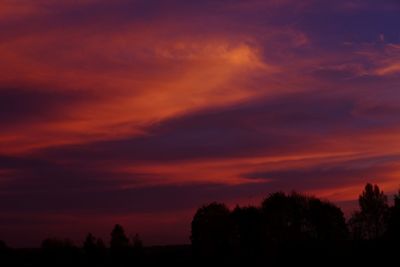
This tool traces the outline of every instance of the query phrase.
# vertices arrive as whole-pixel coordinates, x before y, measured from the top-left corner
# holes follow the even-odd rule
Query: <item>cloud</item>
[[[370,98],[356,96],[357,92],[339,93],[310,91],[312,92],[289,94],[285,96],[270,98],[224,108],[216,108],[197,112],[161,122],[146,129],[146,134],[131,137],[56,148],[44,150],[44,155],[55,156],[62,156],[69,159],[76,158],[86,158],[101,160],[112,158],[115,160],[160,161],[207,158],[240,157],[252,155],[274,155],[306,151],[322,145],[328,145],[330,138],[343,138],[350,133],[355,135],[377,130],[377,126],[386,127],[394,127],[397,122],[393,113],[397,109],[390,109],[390,112],[383,112],[384,104]]]
[[[96,95],[96,100],[80,105],[71,104],[71,117],[59,117],[57,124],[52,126],[53,139],[63,139],[68,143],[81,143],[93,138],[102,139],[141,132],[148,124],[209,106],[228,105],[239,102],[263,93],[252,89],[254,79],[258,79],[264,75],[275,72],[279,69],[264,62],[257,45],[238,38],[232,38],[229,34],[217,37],[212,34],[206,37],[194,34],[183,36],[178,33],[180,25],[151,25],[144,29],[142,24],[133,24],[126,28],[110,32],[93,32],[90,26],[63,30],[61,35],[57,29],[51,29],[28,32],[19,37],[10,38],[0,48],[5,63],[1,67],[0,81],[6,84],[12,84],[16,81],[31,84],[48,84],[53,88],[49,94],[61,95],[73,93]],[[41,129],[37,126],[36,131],[45,132],[46,140],[21,140],[20,149],[31,141],[30,147],[46,146],[57,141],[49,139],[48,129]],[[164,29],[175,33],[165,36],[160,35]],[[87,132],[89,136],[82,136],[81,132]],[[63,137],[68,133],[68,141]]]
[[[1,226],[0,231],[8,233],[13,220],[31,220],[46,227],[69,232],[62,220],[93,226],[103,217],[105,223],[122,218],[152,214],[140,224],[157,225],[157,215],[165,222],[167,217],[189,221],[192,211],[199,205],[212,200],[226,201],[230,204],[256,202],[269,191],[298,189],[338,201],[355,199],[362,184],[371,178],[389,192],[397,188],[399,140],[399,73],[398,7],[398,1],[322,1],[188,1],[96,0],[74,1],[6,1],[0,3],[0,126],[0,194],[4,200],[0,205],[0,211],[11,219]],[[35,226],[20,226],[30,233]]]
[[[389,65],[378,69],[376,72],[376,74],[381,75],[387,75],[394,74],[400,72],[400,63],[393,63]]]
[[[88,167],[84,165],[74,165],[30,157],[10,157],[2,156],[0,169],[12,171],[4,174],[0,189],[0,194],[3,200],[0,206],[1,211],[7,213],[34,212],[42,213],[55,212],[78,212],[98,214],[116,214],[150,212],[161,212],[190,209],[213,199],[221,201],[237,199],[246,195],[251,199],[251,192],[257,188],[251,185],[228,185],[213,183],[189,183],[182,185],[173,184],[167,185],[135,185],[135,180],[145,179],[148,174],[144,173],[126,173],[115,170]]]
[[[262,171],[246,174],[245,177],[252,179],[266,179],[272,188],[287,190],[294,187],[296,190],[312,192],[318,195],[327,197],[333,200],[351,200],[358,191],[363,187],[366,182],[377,183],[385,189],[390,189],[396,182],[396,176],[392,174],[399,171],[399,155],[392,155],[390,156],[366,157],[361,156],[355,159],[346,160],[340,159],[302,167],[297,165],[294,168],[288,167],[280,169],[273,169],[269,171]],[[352,191],[348,192],[349,188]]]
[[[360,98],[357,91],[342,93],[320,92],[312,91],[248,102],[235,106],[205,110],[161,122],[148,127],[142,135],[76,145],[56,146],[36,151],[36,156],[46,159],[56,159],[76,168],[75,163],[84,162],[86,167],[94,169],[101,166],[114,172],[114,178],[117,182],[120,173],[127,177],[119,182],[120,187],[127,187],[200,183],[240,184],[253,183],[242,174],[256,172],[266,165],[278,165],[284,168],[303,168],[303,165],[291,165],[293,160],[308,160],[316,164],[326,157],[342,157],[345,164],[350,154],[357,159],[361,155],[373,157],[396,152],[398,121],[397,109],[391,109],[383,104],[388,100],[375,98],[373,94]]]
[[[76,105],[90,98],[89,96],[84,94],[71,91],[57,92],[31,86],[27,87],[3,87],[0,90],[0,122],[3,127],[12,126],[16,124],[32,123],[33,122],[38,123],[53,120],[53,121],[67,115],[71,105]]]
[[[0,153],[11,153],[24,151],[47,144],[57,144],[64,143],[64,141],[51,137],[57,132],[64,131],[68,131],[69,124],[76,120],[76,110],[85,105],[89,105],[100,98],[88,92],[84,92],[73,90],[65,90],[47,85],[10,85],[6,84],[0,87],[0,124],[2,128],[0,135]]]

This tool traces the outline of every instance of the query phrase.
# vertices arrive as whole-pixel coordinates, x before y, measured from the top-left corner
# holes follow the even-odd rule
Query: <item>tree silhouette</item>
[[[118,266],[122,266],[129,263],[130,253],[130,246],[129,239],[126,235],[124,230],[122,226],[118,224],[116,224],[111,233],[110,249],[111,255],[112,260],[114,265]]]
[[[89,232],[83,244],[83,248],[86,254],[91,255],[95,253],[96,247],[96,238],[90,233]]]
[[[318,245],[325,244],[337,244],[336,241],[347,240],[348,232],[345,219],[341,209],[329,202],[294,192],[287,195],[281,192],[270,194],[262,203],[261,208],[253,207],[236,207],[232,212],[223,204],[214,202],[197,210],[192,222],[192,233],[191,237],[194,254],[198,260],[208,259],[233,263],[239,262],[244,263],[259,263],[263,261],[265,255],[274,255],[276,264],[280,263],[277,258],[285,257],[285,253],[290,253],[296,257],[302,257],[306,251],[310,255],[317,252],[322,253],[330,250]]]
[[[233,224],[230,215],[230,210],[223,204],[214,202],[198,209],[192,221],[192,228],[191,239],[194,252],[198,259],[204,259],[223,260],[229,253],[232,244],[233,232]]]
[[[135,258],[135,262],[138,264],[142,263],[143,259],[144,249],[143,242],[139,235],[140,234],[135,234],[135,235],[131,237],[131,241],[133,257]]]
[[[126,235],[124,230],[122,226],[118,224],[117,223],[111,233],[111,237],[110,246],[111,249],[119,249],[129,247],[129,239]]]
[[[394,197],[394,203],[393,207],[390,208],[390,216],[388,222],[388,228],[387,235],[388,239],[390,239],[398,241],[400,240],[400,189],[397,194]]]
[[[140,237],[139,234],[135,234],[131,239],[131,241],[133,248],[139,250],[143,249],[143,242]]]
[[[314,197],[307,196],[294,192],[289,195],[279,192],[271,195],[264,200],[262,204],[262,211],[264,216],[266,232],[266,239],[270,241],[277,242],[308,240],[341,240],[346,238],[347,232],[345,221],[342,211],[331,203],[322,201]]]
[[[320,240],[344,240],[348,238],[348,231],[344,215],[341,209],[331,203],[314,198],[309,198],[309,219],[314,229],[313,234],[315,239]]]
[[[398,254],[400,246],[400,190],[394,197],[394,205],[389,207],[387,198],[377,185],[367,184],[359,197],[360,210],[355,212],[349,221],[349,225],[353,239],[349,239],[348,232],[343,213],[340,208],[329,202],[310,196],[294,192],[288,194],[281,192],[271,194],[263,200],[260,206],[235,207],[231,212],[224,203],[213,202],[198,209],[193,218],[191,226],[191,245],[144,247],[139,234],[127,236],[122,226],[117,223],[111,232],[110,249],[108,250],[103,241],[88,232],[81,249],[77,247],[68,239],[49,238],[44,240],[40,250],[9,248],[0,239],[0,266],[113,266],[194,265],[246,265],[253,266],[270,265],[307,264],[320,263],[328,260],[330,265],[339,265],[349,258],[349,264],[365,265],[370,264],[383,265],[382,260],[387,259],[393,260]]]
[[[377,185],[373,185],[368,183],[360,196],[358,201],[359,203],[360,210],[354,213],[349,221],[349,225],[354,239],[358,239],[373,240],[381,238],[384,234],[386,230],[387,221],[389,208],[387,201],[387,196],[381,191]]]
[[[248,206],[250,207],[241,207],[237,206],[232,212],[232,216],[234,224],[235,238],[237,242],[238,247],[241,252],[242,256],[246,257],[246,258],[259,256],[262,252],[264,243],[264,230],[263,219],[261,211],[259,208]]]
[[[266,235],[267,239],[271,241],[277,241],[296,240],[305,239],[305,235],[310,227],[305,219],[305,205],[306,197],[293,193],[289,196],[282,192],[278,192],[271,195],[262,202],[262,210],[265,217]]]
[[[98,264],[104,261],[106,254],[106,248],[104,243],[102,239],[98,239],[90,233],[89,232],[83,244],[83,250],[85,253],[86,259],[89,264]]]

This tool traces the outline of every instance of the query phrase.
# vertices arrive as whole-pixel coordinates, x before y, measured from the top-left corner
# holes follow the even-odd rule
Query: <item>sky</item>
[[[231,206],[257,204],[271,192],[296,190],[332,201],[348,212],[355,207],[355,201],[366,182],[377,183],[389,196],[400,188],[400,4],[397,0],[245,0],[164,0],[0,0],[0,238],[13,246],[38,246],[44,237],[69,237],[79,244],[88,231],[107,240],[114,223],[121,223],[129,234],[139,233],[146,245],[189,243],[191,217],[199,206],[214,201],[224,202]]]

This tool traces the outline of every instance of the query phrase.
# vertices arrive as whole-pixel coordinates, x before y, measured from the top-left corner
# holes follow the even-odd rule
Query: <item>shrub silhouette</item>
[[[42,260],[44,264],[51,266],[69,266],[78,261],[80,254],[79,250],[73,243],[73,242],[67,239],[48,238],[43,241],[41,246],[42,250]]]

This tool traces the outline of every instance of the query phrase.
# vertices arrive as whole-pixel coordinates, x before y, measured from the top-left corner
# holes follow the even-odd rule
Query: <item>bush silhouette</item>
[[[48,238],[43,241],[41,246],[42,250],[42,260],[44,264],[52,266],[69,266],[78,261],[80,254],[79,250],[73,243],[73,242],[67,239]]]

